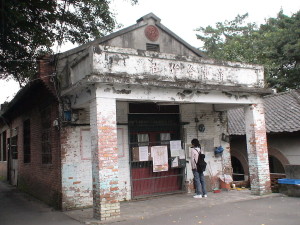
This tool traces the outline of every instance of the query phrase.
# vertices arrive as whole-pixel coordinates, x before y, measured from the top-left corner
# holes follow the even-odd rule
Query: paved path
[[[19,191],[15,188],[5,183],[0,182],[0,225],[67,225],[90,224],[142,225],[157,225],[182,224],[229,225],[300,225],[300,198],[292,197],[288,197],[281,194],[272,194],[264,196],[255,196],[251,195],[248,189],[239,190],[224,191],[216,194],[212,193],[208,193],[208,198],[194,199],[191,194],[177,194],[136,201],[121,202],[121,217],[113,221],[98,221],[93,218],[92,209],[75,210],[64,212],[56,211],[37,200]]]
[[[300,199],[294,198],[275,196],[277,197],[272,197],[250,200],[246,200],[235,202],[231,202],[215,205],[202,206],[190,208],[183,208],[174,210],[150,217],[142,218],[134,220],[121,221],[116,225],[155,225],[159,224],[166,225],[174,225],[178,224],[185,225],[200,225],[198,224],[207,225],[300,225]]]
[[[59,211],[54,210],[38,200],[19,191],[14,187],[11,186],[4,182],[0,182],[0,225],[77,225],[81,223]]]
[[[220,193],[208,193],[208,198],[194,199],[191,194],[178,194],[148,199],[141,201],[135,201],[121,202],[121,217],[114,221],[110,221],[109,223],[113,222],[118,222],[117,224],[136,224],[132,221],[139,221],[142,223],[135,223],[138,224],[144,224],[141,221],[148,221],[151,225],[150,221],[155,221],[155,218],[160,218],[164,223],[157,222],[152,224],[165,224],[164,218],[168,215],[177,215],[184,216],[184,212],[195,212],[195,216],[199,215],[203,215],[200,211],[206,210],[211,211],[214,216],[219,217],[219,215],[214,215],[213,211],[219,207],[225,207],[232,210],[232,204],[239,204],[243,202],[248,202],[253,204],[252,207],[255,208],[258,200],[271,198],[278,199],[288,199],[290,198],[280,194],[272,194],[264,196],[257,196],[251,195],[249,190],[245,189],[239,190],[224,191]],[[89,224],[95,224],[108,223],[104,221],[100,222],[93,219],[92,209],[85,209],[81,210],[74,210],[65,213],[68,215],[79,221]],[[294,198],[300,202],[300,199]],[[182,224],[189,224],[187,223],[181,223]],[[173,220],[177,222],[177,219]]]

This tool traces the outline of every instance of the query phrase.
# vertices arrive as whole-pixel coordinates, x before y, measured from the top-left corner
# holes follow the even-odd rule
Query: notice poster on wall
[[[139,147],[139,161],[148,161],[148,146],[141,146],[143,147]]]
[[[181,140],[173,140],[175,141],[170,141],[170,147],[171,157],[181,156],[180,155],[180,150],[182,149],[181,144]]]
[[[173,158],[171,167],[174,167],[172,168],[177,167],[179,166],[179,162],[178,157],[174,157],[176,158]]]
[[[181,149],[179,155],[179,159],[185,159],[185,153],[184,149]]]
[[[142,146],[140,147],[133,147],[132,150],[132,161],[150,161],[151,159],[149,152],[149,147],[147,146]]]
[[[168,151],[167,146],[152,146],[151,149],[151,155],[153,159],[153,172],[157,172],[168,171]]]

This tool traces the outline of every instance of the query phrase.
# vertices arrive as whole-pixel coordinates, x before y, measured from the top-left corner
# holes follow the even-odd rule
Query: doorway
[[[172,167],[172,159],[170,151],[170,141],[175,140],[181,140],[180,128],[180,116],[177,110],[173,111],[173,113],[165,113],[165,110],[160,110],[154,114],[155,109],[151,108],[156,106],[152,104],[147,106],[143,105],[138,105],[144,109],[148,109],[148,113],[131,113],[135,111],[131,109],[129,116],[129,138],[130,160],[131,176],[132,198],[139,198],[143,197],[183,191],[185,171],[185,163],[179,163],[177,167]],[[167,171],[154,172],[153,167],[153,163],[150,152],[151,146],[166,146],[168,151],[168,166]],[[149,149],[149,158],[141,161],[136,156],[136,151],[138,148],[143,146]]]

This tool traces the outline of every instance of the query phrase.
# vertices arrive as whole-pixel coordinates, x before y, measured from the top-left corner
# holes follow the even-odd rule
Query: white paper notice
[[[170,149],[173,150],[178,150],[182,149],[181,144],[181,140],[173,140],[175,141],[170,141]]]
[[[148,161],[148,146],[141,146],[143,147],[139,147],[139,161]]]
[[[151,155],[153,158],[153,172],[169,171],[168,170],[168,151],[167,146],[152,146],[151,149]]]
[[[171,157],[176,157],[180,155],[180,150],[178,149],[170,149],[171,153]]]
[[[185,159],[185,150],[183,149],[182,148],[179,152],[179,159]]]
[[[173,157],[180,156],[181,144],[181,140],[177,140],[173,141],[170,141],[170,147],[171,157]]]
[[[172,161],[172,167],[178,167],[178,157],[175,157]]]

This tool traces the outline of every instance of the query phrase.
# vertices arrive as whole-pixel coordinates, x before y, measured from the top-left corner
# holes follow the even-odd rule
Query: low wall
[[[288,164],[289,165],[285,165],[286,178],[293,179],[300,179],[300,165],[296,165]]]

